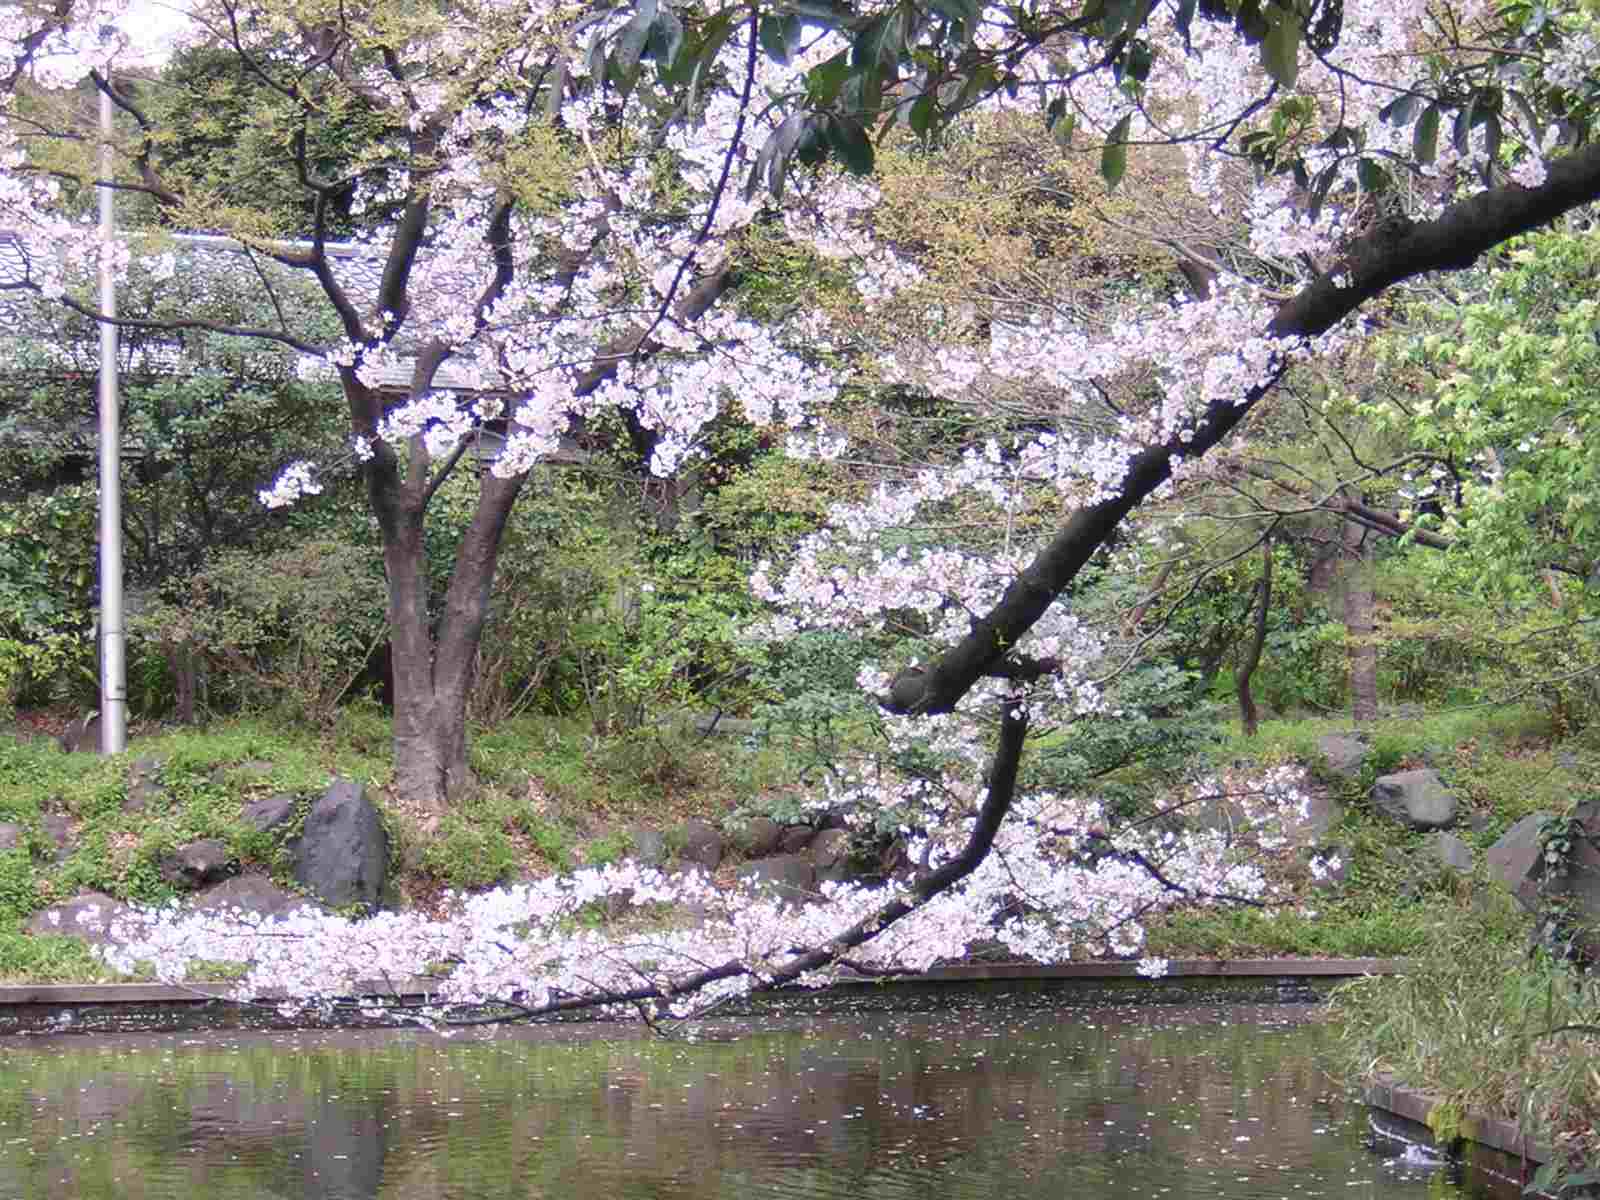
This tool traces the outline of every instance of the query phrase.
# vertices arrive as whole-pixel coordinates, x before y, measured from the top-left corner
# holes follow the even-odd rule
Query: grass
[[[1404,718],[1389,718],[1364,725],[1380,774],[1408,758],[1442,755],[1466,743],[1503,747],[1549,743],[1554,733],[1548,712],[1532,706],[1507,705],[1464,708]],[[1294,760],[1310,762],[1319,758],[1316,742],[1324,734],[1350,731],[1353,723],[1346,717],[1262,721],[1255,736],[1243,735],[1236,723],[1230,723],[1218,756],[1225,758],[1245,757],[1266,762]]]
[[[65,936],[30,936],[14,930],[0,929],[0,984],[50,983],[90,983],[109,982],[119,978],[104,967],[80,938]]]
[[[1527,919],[1507,896],[1486,890],[1475,905],[1440,915],[1414,953],[1412,969],[1403,975],[1354,981],[1335,991],[1329,1008],[1339,1031],[1338,1061],[1347,1080],[1358,1083],[1380,1073],[1443,1099],[1435,1118],[1436,1132],[1447,1142],[1464,1113],[1479,1113],[1515,1121],[1530,1135],[1555,1146],[1566,1169],[1600,1161],[1600,977],[1527,951]]]
[[[240,820],[241,805],[250,799],[278,793],[307,796],[320,792],[334,775],[348,775],[380,786],[390,778],[387,738],[377,754],[364,745],[358,728],[349,736],[325,738],[268,720],[241,717],[202,729],[182,729],[141,735],[124,755],[62,755],[52,743],[0,737],[0,819],[23,826],[22,844],[15,850],[0,853],[0,978],[9,981],[91,982],[109,977],[78,939],[64,936],[30,937],[23,932],[24,922],[34,911],[84,890],[100,891],[125,900],[158,904],[175,894],[160,872],[161,856],[179,845],[202,838],[221,838],[238,859],[274,867],[272,843]],[[161,803],[136,810],[124,809],[131,763],[143,759],[157,760]],[[57,863],[55,845],[44,829],[47,815],[71,822],[72,852]],[[341,720],[360,722],[364,714],[354,710]]]
[[[1250,907],[1172,913],[1149,928],[1148,952],[1162,957],[1235,958],[1308,957],[1314,958],[1405,957],[1424,946],[1429,930],[1444,905],[1371,902],[1334,902],[1324,906],[1261,911]]]

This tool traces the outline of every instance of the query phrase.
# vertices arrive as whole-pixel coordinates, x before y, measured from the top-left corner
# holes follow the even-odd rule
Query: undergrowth
[[[1507,895],[1486,889],[1473,905],[1440,914],[1412,954],[1411,969],[1401,975],[1360,979],[1335,990],[1329,1008],[1339,1033],[1338,1062],[1346,1079],[1358,1085],[1380,1075],[1439,1097],[1441,1119],[1473,1112],[1516,1121],[1527,1134],[1556,1148],[1560,1165],[1575,1172],[1582,1164],[1600,1161],[1600,977],[1528,950],[1528,919]],[[1453,1130],[1440,1127],[1441,1140],[1450,1141]],[[1559,1181],[1556,1170],[1546,1180]]]

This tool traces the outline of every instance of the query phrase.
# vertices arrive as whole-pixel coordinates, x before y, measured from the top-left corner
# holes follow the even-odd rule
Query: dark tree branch
[[[1492,247],[1600,198],[1600,143],[1553,161],[1543,184],[1531,189],[1508,183],[1452,205],[1433,221],[1382,223],[1356,242],[1333,270],[1281,305],[1266,332],[1286,340],[1319,336],[1392,285],[1429,271],[1466,269]],[[1189,430],[1131,457],[1118,496],[1074,512],[1047,546],[1013,582],[991,612],[973,622],[971,632],[923,674],[898,676],[882,703],[896,713],[946,713],[1031,628],[1130,512],[1170,478],[1175,460],[1202,456],[1225,438],[1276,384],[1280,372],[1233,401],[1214,401]]]
[[[141,134],[140,147],[134,158],[144,189],[166,207],[175,207],[181,204],[181,198],[164,184],[155,170],[151,159],[154,143],[153,125],[144,113],[127,98],[117,92],[106,78],[96,71],[91,71],[90,76],[95,85],[117,107],[132,116],[139,126]]]
[[[58,301],[64,306],[96,322],[122,328],[178,332],[185,330],[197,330],[276,342],[290,347],[304,354],[320,355],[323,348],[287,333],[268,329],[228,325],[224,323],[197,319],[165,320],[149,320],[108,316],[68,296],[61,296]],[[12,284],[0,284],[0,290],[23,290],[43,294],[38,285],[30,281]]]

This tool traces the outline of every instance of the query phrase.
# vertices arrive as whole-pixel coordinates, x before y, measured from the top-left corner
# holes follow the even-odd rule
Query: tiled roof
[[[290,268],[258,253],[252,262],[241,243],[230,237],[200,234],[178,234],[164,240],[178,257],[178,271],[210,271],[254,275],[258,269],[277,287],[304,286],[310,278],[307,272]],[[361,312],[375,308],[385,260],[383,252],[369,245],[335,243],[324,246],[335,277]],[[0,291],[0,343],[10,336],[55,339],[58,346],[64,333],[63,309],[49,307],[48,302],[24,293]],[[28,278],[28,261],[20,240],[10,231],[0,230],[0,287]],[[174,340],[163,354],[159,341],[142,349],[143,364],[156,371],[176,369],[180,350]],[[455,370],[447,360],[436,379],[437,388],[470,391],[465,372]],[[381,387],[403,391],[411,384],[408,361],[382,373]],[[73,366],[98,364],[97,346],[61,347],[64,356],[75,359]],[[290,251],[310,251],[310,242],[278,243]]]

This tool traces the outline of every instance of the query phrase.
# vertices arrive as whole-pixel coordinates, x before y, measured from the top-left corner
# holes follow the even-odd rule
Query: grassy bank
[[[1447,1143],[1458,1135],[1463,1117],[1475,1113],[1516,1122],[1526,1134],[1555,1148],[1557,1156],[1539,1182],[1551,1188],[1600,1185],[1600,979],[1542,954],[1529,954],[1525,917],[1509,898],[1485,891],[1475,904],[1431,925],[1426,940],[1412,953],[1413,969],[1403,976],[1356,981],[1335,991],[1330,1008],[1340,1031],[1339,1066],[1346,1081],[1360,1085],[1380,1073],[1442,1100],[1431,1119],[1437,1139]]]
[[[220,722],[204,730],[145,730],[119,759],[63,754],[49,740],[0,737],[0,820],[24,827],[21,844],[0,854],[0,981],[66,981],[103,979],[103,971],[74,938],[24,935],[21,927],[31,912],[87,889],[149,904],[176,894],[157,869],[162,854],[196,838],[223,838],[235,858],[283,873],[270,843],[239,819],[244,802],[275,793],[314,794],[336,773],[364,781],[382,797],[390,780],[388,719],[373,707],[353,706],[323,731],[249,717]],[[1538,711],[1514,709],[1449,713],[1385,722],[1372,730],[1370,762],[1356,780],[1340,780],[1317,767],[1316,738],[1343,725],[1332,721],[1269,722],[1251,739],[1220,722],[1210,751],[1217,763],[1298,761],[1313,765],[1318,784],[1342,801],[1339,819],[1321,841],[1346,862],[1344,880],[1331,886],[1311,880],[1302,854],[1285,854],[1275,868],[1288,901],[1270,910],[1227,908],[1176,913],[1153,924],[1149,949],[1163,957],[1390,956],[1415,954],[1429,945],[1436,925],[1472,908],[1488,883],[1446,871],[1424,852],[1423,837],[1373,813],[1364,798],[1376,773],[1425,763],[1439,769],[1462,799],[1469,821],[1460,835],[1480,852],[1527,811],[1559,807],[1579,789],[1592,754],[1584,743],[1556,743]],[[427,821],[390,804],[388,814],[403,904],[428,905],[446,888],[473,888],[616,860],[630,852],[630,829],[699,817],[718,822],[733,814],[794,816],[796,767],[779,747],[753,748],[736,741],[650,730],[602,739],[576,721],[529,717],[478,734],[473,753],[483,790],[441,820]],[[163,804],[132,812],[124,805],[129,760],[160,759]],[[63,856],[46,827],[69,828],[73,851]]]

